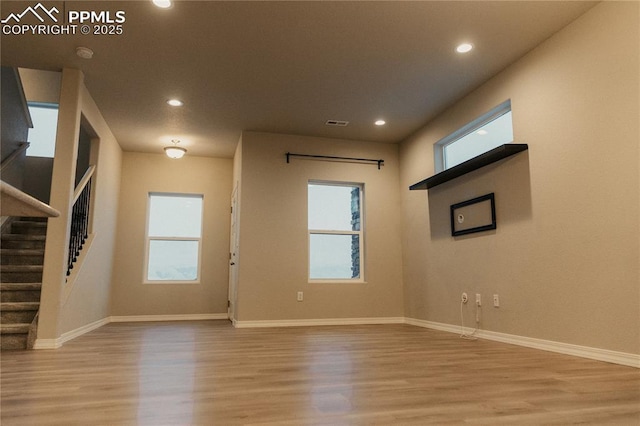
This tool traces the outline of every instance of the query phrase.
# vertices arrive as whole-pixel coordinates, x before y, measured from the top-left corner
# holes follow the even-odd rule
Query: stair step
[[[28,339],[28,333],[18,333],[16,334],[0,334],[0,347],[2,351],[11,350],[23,350],[27,349]]]
[[[42,284],[29,282],[25,283],[16,283],[13,282],[9,283],[0,283],[0,302],[40,302],[41,288]]]
[[[42,222],[47,223],[48,221],[48,217],[26,217],[24,216],[17,219],[19,220],[16,221],[38,222],[40,223]]]
[[[2,248],[0,251],[0,262],[5,265],[14,264],[43,264],[44,258],[44,249],[10,249]]]
[[[43,272],[43,265],[6,265],[4,264],[0,266],[0,272],[4,273],[7,272]]]
[[[2,244],[2,248],[7,249],[44,249],[45,245],[46,235],[17,234],[10,233],[12,234],[2,234],[1,238]]]
[[[0,283],[0,292],[11,291],[40,291],[43,283],[37,282],[20,282],[16,283],[10,282]]]
[[[0,305],[0,324],[26,323],[31,323],[35,317],[39,308],[39,302],[2,302]]]
[[[29,332],[30,324],[28,323],[17,323],[13,324],[0,324],[0,334],[12,334],[27,333]]]
[[[37,311],[39,308],[40,302],[2,302],[0,305],[0,312],[21,311]]]
[[[43,265],[0,265],[0,282],[41,282],[43,271]]]
[[[16,234],[39,235],[46,235],[47,226],[47,222],[25,221],[16,221],[11,224],[11,233]]]

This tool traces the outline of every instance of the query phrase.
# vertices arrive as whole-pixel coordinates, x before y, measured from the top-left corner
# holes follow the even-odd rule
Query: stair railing
[[[87,238],[89,233],[89,228],[92,178],[96,168],[95,165],[91,165],[87,170],[74,191],[69,248],[67,276],[69,276]]]
[[[18,146],[0,165],[0,172],[6,168],[8,166],[18,157],[25,151],[26,151],[30,144],[29,142],[21,142]]]

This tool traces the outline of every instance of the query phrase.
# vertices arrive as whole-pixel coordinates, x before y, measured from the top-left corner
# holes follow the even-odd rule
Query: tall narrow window
[[[58,111],[58,104],[29,103],[28,108],[34,126],[28,130],[28,135],[27,139],[30,144],[26,152],[26,156],[53,158],[55,153],[55,147],[57,127]]]
[[[317,280],[363,281],[363,184],[351,184],[320,182],[312,182],[308,183],[308,221],[309,243],[309,279]]]
[[[435,144],[435,168],[437,173],[455,166],[504,144],[513,142],[513,132],[511,106],[510,101],[506,101],[498,106]]]
[[[146,282],[198,282],[200,277],[200,254],[202,234],[202,217],[203,195],[149,193],[148,225],[147,230],[147,259]]]

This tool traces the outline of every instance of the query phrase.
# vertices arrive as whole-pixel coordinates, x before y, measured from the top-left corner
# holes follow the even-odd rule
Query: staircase
[[[33,345],[37,322],[36,318],[39,309],[47,222],[47,218],[14,218],[9,227],[9,232],[3,232],[1,237],[0,288],[0,346],[2,350],[9,350],[30,349]]]

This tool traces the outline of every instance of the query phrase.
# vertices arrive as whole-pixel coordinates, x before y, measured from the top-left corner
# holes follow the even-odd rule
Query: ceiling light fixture
[[[172,1],[170,0],[152,0],[153,4],[158,7],[163,9],[170,8],[172,5]]]
[[[381,119],[374,122],[376,123],[373,123],[377,126],[382,126],[386,124],[386,121]]]
[[[462,43],[456,47],[456,51],[459,53],[466,53],[472,50],[473,49],[473,45],[469,43]]]
[[[167,103],[168,105],[176,107],[185,105],[184,104],[184,103],[178,99],[169,99],[168,101],[167,99]]]
[[[184,148],[176,146],[181,141],[175,139],[171,141],[174,145],[173,146],[169,146],[164,148],[165,153],[169,158],[176,159],[182,158],[186,153],[188,151]]]
[[[489,132],[483,129],[481,129],[476,132],[479,135],[487,135],[488,133]]]
[[[94,53],[90,48],[84,47],[77,47],[76,50],[76,55],[81,58],[84,59],[91,59]]]

